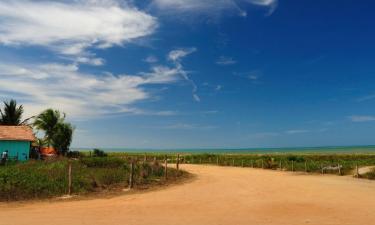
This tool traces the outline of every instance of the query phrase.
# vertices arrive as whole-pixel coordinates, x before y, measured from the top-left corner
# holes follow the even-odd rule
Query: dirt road
[[[328,225],[375,225],[375,182],[355,179],[348,177],[308,175],[257,169],[188,165],[182,165],[183,168],[197,175],[193,181],[159,190],[137,194],[114,197],[107,199],[100,199],[64,202],[51,202],[16,204],[0,204],[0,225],[146,225],[240,225],[300,225],[305,224]]]

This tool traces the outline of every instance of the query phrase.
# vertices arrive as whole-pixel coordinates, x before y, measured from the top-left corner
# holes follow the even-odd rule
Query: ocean
[[[297,147],[275,148],[235,148],[231,149],[231,148],[193,149],[146,149],[124,148],[99,148],[102,150],[109,152],[120,152],[143,153],[205,153],[219,153],[242,154],[247,154],[251,153],[258,154],[284,153],[375,153],[375,145],[371,145],[369,146],[334,146],[312,147]],[[88,148],[73,148],[72,150],[85,151],[89,151],[93,149]]]

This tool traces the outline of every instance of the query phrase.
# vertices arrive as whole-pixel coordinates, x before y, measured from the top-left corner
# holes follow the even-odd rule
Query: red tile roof
[[[28,126],[0,126],[0,141],[3,140],[13,141],[11,140],[19,141],[33,141],[36,139],[34,134],[32,128]]]

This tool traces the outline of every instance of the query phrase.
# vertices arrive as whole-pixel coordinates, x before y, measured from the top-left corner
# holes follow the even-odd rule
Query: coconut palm
[[[45,135],[45,139],[47,143],[48,147],[50,147],[52,143],[53,139],[53,135],[55,134],[58,124],[60,124],[64,123],[65,115],[64,113],[60,113],[58,110],[48,109],[39,114],[35,119],[34,124],[34,125],[36,129],[44,131]]]
[[[24,111],[23,106],[24,105],[20,105],[18,106],[16,101],[15,100],[11,100],[9,101],[4,101],[4,105],[3,109],[0,109],[0,124],[3,125],[12,125],[16,126],[24,124],[28,120],[22,121],[22,116]]]

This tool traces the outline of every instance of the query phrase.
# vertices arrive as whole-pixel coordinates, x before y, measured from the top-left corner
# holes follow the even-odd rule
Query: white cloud
[[[197,49],[193,47],[192,48],[188,48],[178,49],[172,51],[168,54],[168,58],[170,61],[177,62],[184,57],[196,51]]]
[[[300,134],[310,132],[309,130],[288,130],[284,132],[287,134]]]
[[[238,63],[234,60],[233,59],[233,58],[221,56],[216,62],[216,64],[221,65],[232,65]]]
[[[158,62],[158,58],[152,55],[149,56],[144,59],[145,62],[150,63],[154,63]]]
[[[181,59],[185,57],[190,54],[191,54],[198,50],[197,49],[193,47],[191,48],[186,48],[178,49],[171,51],[168,55],[168,60],[173,62],[175,64],[176,68],[180,69],[182,68]],[[192,88],[192,94],[193,98],[196,102],[200,102],[201,100],[197,93],[198,89],[198,88],[194,81],[190,79],[190,78],[187,71],[183,71],[183,72],[179,74],[187,81],[191,84]]]
[[[104,65],[105,61],[104,59],[100,58],[93,58],[81,56],[80,56],[75,59],[75,61],[78,63],[87,64],[95,66],[99,66]]]
[[[375,99],[375,94],[371,94],[373,95],[369,95],[358,98],[357,101],[360,102],[367,101]]]
[[[163,129],[180,130],[210,130],[218,128],[217,126],[207,125],[192,124],[184,123],[175,123],[177,124],[172,124],[164,126],[159,126],[155,128]]]
[[[254,75],[250,75],[247,77],[251,80],[257,80],[258,78],[258,76]]]
[[[208,16],[219,16],[223,14],[228,14],[228,12],[233,12],[240,16],[245,16],[248,14],[239,6],[242,5],[249,4],[269,8],[269,15],[276,9],[277,5],[277,0],[153,0],[150,7],[158,9],[160,13],[177,14],[182,14],[180,13],[189,14],[196,14]]]
[[[174,67],[160,66],[153,66],[150,71],[132,75],[125,74],[115,75],[109,73],[101,74],[93,74],[81,72],[76,64],[32,64],[0,63],[0,95],[4,98],[16,98],[20,103],[24,104],[28,116],[37,114],[47,107],[55,108],[63,111],[74,117],[81,117],[85,118],[108,114],[125,113],[129,113],[141,115],[156,115],[165,116],[175,114],[171,111],[151,112],[143,111],[133,107],[132,105],[137,102],[154,97],[144,89],[145,85],[152,84],[167,84],[176,82],[187,75],[182,66],[179,62]]]
[[[18,46],[41,46],[46,47],[64,55],[81,56],[80,62],[96,65],[101,65],[103,61],[100,59],[87,59],[93,57],[86,51],[90,48],[107,48],[116,45],[120,45],[152,34],[157,26],[157,19],[133,7],[123,4],[119,4],[119,1],[77,0],[63,0],[57,1],[35,0],[19,0],[17,1],[0,1],[0,43],[7,45]]]
[[[349,119],[353,122],[366,122],[375,121],[375,116],[361,115],[352,115],[354,116],[349,116]]]
[[[249,138],[258,139],[263,139],[267,138],[280,136],[280,133],[276,132],[260,132],[252,134],[251,135],[250,133]]]

